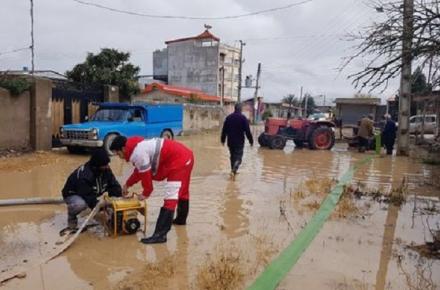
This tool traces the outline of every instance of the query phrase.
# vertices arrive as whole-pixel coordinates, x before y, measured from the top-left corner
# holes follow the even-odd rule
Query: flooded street
[[[178,139],[193,149],[196,158],[190,190],[190,212],[187,226],[173,227],[168,235],[168,243],[148,246],[137,242],[143,234],[121,236],[116,238],[106,236],[103,227],[98,226],[83,233],[67,251],[51,261],[30,270],[25,278],[12,280],[3,284],[0,289],[242,289],[250,285],[267,264],[295,239],[319,207],[320,203],[336,182],[350,167],[369,154],[346,151],[346,144],[337,144],[332,151],[314,151],[306,149],[296,149],[289,143],[283,151],[246,146],[242,166],[235,181],[229,178],[229,151],[221,145],[218,131]],[[365,195],[355,198],[345,197],[299,260],[277,289],[440,289],[440,260],[423,256],[411,248],[432,241],[432,232],[439,229],[440,190],[430,185],[438,176],[438,166],[426,165],[407,158],[394,157],[376,157],[355,172],[351,186],[364,192],[389,192],[405,183],[405,203],[397,205]],[[11,207],[0,207],[0,272],[18,265],[26,266],[46,255],[58,238],[58,233],[66,224],[66,205],[30,205]],[[0,160],[0,195],[2,199],[30,197],[58,197],[68,174],[88,159],[88,155],[70,155],[63,148],[46,153],[36,153]],[[153,232],[162,199],[163,185],[156,182],[154,191],[148,202],[147,236]],[[124,182],[131,172],[132,166],[113,156],[111,166],[120,183]],[[135,185],[134,191],[141,192],[141,186]],[[259,133],[254,131],[254,139]]]

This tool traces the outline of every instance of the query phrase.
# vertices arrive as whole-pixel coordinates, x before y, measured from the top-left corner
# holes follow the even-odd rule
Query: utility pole
[[[402,56],[402,62],[400,86],[399,101],[399,116],[398,120],[399,124],[398,128],[397,153],[399,155],[409,155],[409,121],[411,98],[411,73],[412,55],[413,23],[414,0],[404,0],[403,15]]]
[[[242,73],[243,55],[243,46],[247,45],[241,40],[239,40],[240,44],[240,48],[239,63],[239,74],[238,87],[238,91],[237,102],[240,103],[241,101],[241,97],[242,79]]]
[[[257,122],[258,108],[258,102],[257,98],[258,96],[259,82],[261,71],[261,63],[258,63],[257,74],[256,79],[256,83],[254,97],[254,124],[258,123]]]
[[[30,0],[30,7],[31,25],[31,63],[31,73],[33,76],[35,68],[34,63],[34,16],[33,9],[34,5],[33,4],[33,0]]]
[[[300,102],[299,106],[300,104],[300,113],[302,117],[303,113],[301,107],[301,103],[303,99],[303,88],[301,85],[300,90],[300,96],[299,98]]]
[[[222,80],[221,87],[221,99],[220,104],[222,108],[224,105],[224,99],[225,83],[225,69],[223,65],[220,69],[221,71],[221,76]]]

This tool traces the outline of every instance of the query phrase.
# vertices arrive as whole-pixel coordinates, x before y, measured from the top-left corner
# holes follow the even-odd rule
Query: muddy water
[[[25,279],[16,279],[4,284],[0,289],[209,289],[244,288],[262,271],[264,266],[291,242],[311,217],[315,209],[306,205],[297,191],[309,191],[309,198],[321,201],[325,194],[319,187],[309,190],[307,181],[330,181],[339,177],[355,162],[362,159],[365,155],[346,151],[344,145],[338,144],[331,153],[296,149],[290,144],[281,152],[246,146],[243,166],[235,182],[229,179],[228,149],[220,146],[218,134],[210,133],[180,139],[195,151],[196,162],[191,187],[191,207],[187,227],[173,227],[168,236],[168,244],[162,245],[146,246],[136,242],[143,234],[113,238],[105,236],[103,228],[97,227],[83,233],[68,251],[46,264],[31,269]],[[407,203],[400,208],[368,200],[354,201],[358,210],[331,217],[278,289],[407,289],[427,277],[440,286],[440,262],[422,258],[405,246],[411,243],[422,243],[430,238],[427,224],[434,225],[439,221],[438,213],[427,212],[425,208],[440,207],[438,191],[424,184],[434,172],[432,167],[398,157],[376,158],[356,172],[353,183],[369,188],[389,189],[392,185],[397,186],[405,175],[409,182],[409,195]],[[0,271],[16,265],[26,266],[46,254],[57,239],[58,231],[65,226],[65,206],[50,205],[0,208]],[[48,153],[38,153],[0,161],[0,198],[12,198],[34,196],[58,196],[68,174],[87,159],[87,155],[70,155],[62,149]],[[149,201],[148,234],[152,233],[162,200],[163,185],[159,183]],[[127,177],[132,167],[114,157],[111,166],[121,183]],[[231,273],[216,279],[210,276],[208,272]],[[227,280],[236,284],[220,284]],[[219,253],[227,255],[224,260]]]

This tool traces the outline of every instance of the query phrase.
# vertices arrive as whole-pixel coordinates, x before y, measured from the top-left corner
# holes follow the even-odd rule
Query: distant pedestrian
[[[243,152],[244,148],[245,134],[251,146],[253,146],[253,137],[250,130],[249,123],[245,116],[242,113],[242,108],[241,104],[237,103],[234,108],[234,112],[227,116],[224,122],[222,131],[221,136],[221,142],[223,146],[227,138],[227,143],[230,153],[231,177],[234,178],[242,162]]]
[[[384,128],[382,132],[382,143],[386,149],[387,153],[387,155],[392,155],[394,144],[395,143],[397,127],[395,123],[391,118],[392,117],[389,114],[385,115],[385,124]]]
[[[372,138],[374,131],[373,133],[374,126],[373,117],[374,116],[370,115],[368,117],[364,117],[360,120],[359,129],[357,133],[357,135],[359,142],[359,149],[358,147],[359,152],[364,152],[370,147],[369,144],[371,138]]]

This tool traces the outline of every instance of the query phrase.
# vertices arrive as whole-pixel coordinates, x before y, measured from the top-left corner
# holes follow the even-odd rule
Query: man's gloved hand
[[[127,197],[128,193],[128,187],[125,183],[124,186],[122,188],[122,195],[123,197]]]
[[[148,197],[146,197],[142,194],[138,194],[137,197],[139,201],[142,201],[146,199]]]

